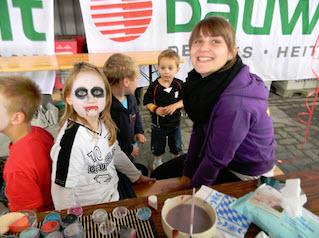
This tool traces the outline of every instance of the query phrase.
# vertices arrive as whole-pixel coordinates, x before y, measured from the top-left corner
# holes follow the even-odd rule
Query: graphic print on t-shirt
[[[108,172],[108,166],[112,161],[112,160],[114,153],[114,147],[106,154],[105,158],[102,157],[102,153],[100,147],[98,146],[94,146],[93,150],[91,150],[88,154],[87,152],[88,168],[88,174],[96,174],[93,179],[98,183],[107,183],[111,181],[112,177]]]

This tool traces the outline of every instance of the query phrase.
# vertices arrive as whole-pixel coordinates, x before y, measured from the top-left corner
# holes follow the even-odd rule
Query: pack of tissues
[[[271,237],[310,238],[319,237],[319,217],[313,214],[302,206],[307,202],[306,195],[302,193],[300,185],[300,179],[288,179],[284,186],[278,190],[271,186],[264,184],[260,186],[253,192],[247,194],[231,204],[231,207],[243,215],[251,222],[257,225]]]

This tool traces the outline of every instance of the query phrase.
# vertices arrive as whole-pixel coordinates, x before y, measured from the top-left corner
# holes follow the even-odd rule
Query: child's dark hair
[[[24,113],[26,122],[30,122],[32,120],[33,116],[41,103],[42,98],[41,92],[37,84],[30,79],[25,77],[19,76],[2,76],[0,79],[0,92],[5,98],[5,105],[8,112],[20,112]]]

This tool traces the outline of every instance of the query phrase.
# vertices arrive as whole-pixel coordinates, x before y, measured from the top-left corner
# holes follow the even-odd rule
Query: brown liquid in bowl
[[[191,204],[183,204],[175,207],[170,210],[167,215],[166,218],[167,223],[175,229],[185,233],[189,233],[190,231],[190,224]],[[194,207],[193,234],[203,232],[209,229],[213,224],[212,220],[207,213],[203,209],[198,206],[195,205]]]

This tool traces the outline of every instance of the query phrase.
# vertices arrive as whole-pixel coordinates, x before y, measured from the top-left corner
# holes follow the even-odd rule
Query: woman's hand
[[[154,182],[157,180],[155,178],[151,178],[146,176],[141,175],[137,181],[134,182],[137,183],[149,183]]]
[[[185,189],[190,188],[191,184],[191,180],[190,178],[186,176],[183,176],[180,178],[179,189]]]

